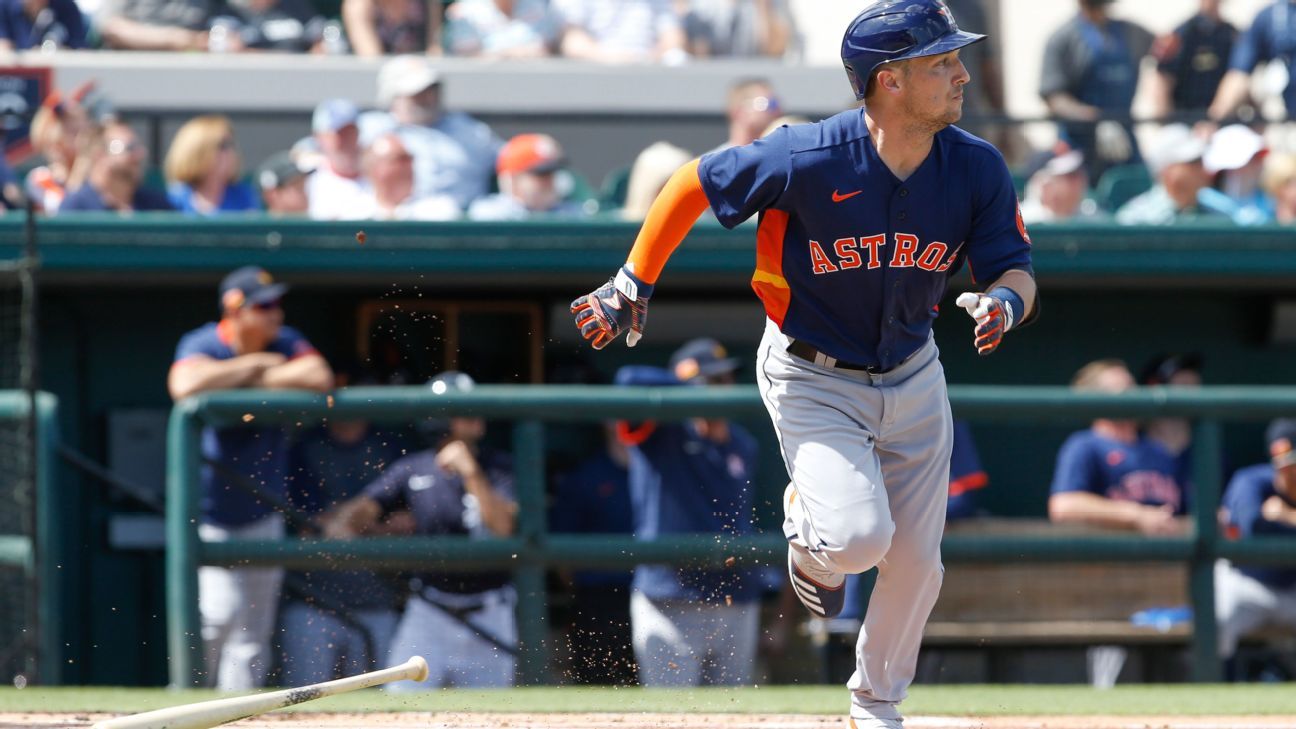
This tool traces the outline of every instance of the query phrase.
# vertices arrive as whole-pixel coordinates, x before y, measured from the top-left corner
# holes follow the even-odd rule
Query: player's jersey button
[[[902,197],[907,197],[908,193],[908,192],[907,188],[901,188],[899,191],[899,196]]]
[[[907,214],[905,211],[901,211],[897,214],[897,218],[900,220],[904,220],[907,218]]]

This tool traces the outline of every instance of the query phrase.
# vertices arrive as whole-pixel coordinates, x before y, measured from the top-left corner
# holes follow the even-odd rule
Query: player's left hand
[[[987,355],[995,351],[1002,341],[1004,333],[1010,329],[1013,323],[1011,309],[1000,299],[984,294],[965,292],[956,299],[956,305],[966,310],[976,323],[974,334],[974,344],[979,355]]]

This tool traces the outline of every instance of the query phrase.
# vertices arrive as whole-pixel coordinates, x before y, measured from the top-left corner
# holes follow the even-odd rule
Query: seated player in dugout
[[[511,536],[516,526],[517,510],[511,456],[483,445],[487,423],[479,417],[426,418],[419,426],[429,447],[394,462],[358,496],[342,504],[323,525],[326,538],[349,538],[370,533],[382,518],[399,509],[411,512],[417,535],[452,535],[488,538]],[[450,686],[469,688],[503,688],[513,684],[517,639],[514,615],[517,595],[507,571],[439,571],[434,559],[411,577],[405,609],[390,641],[389,666],[415,654],[427,658],[430,673],[424,682],[402,681],[388,687],[393,692],[418,691]],[[466,373],[451,371],[440,374],[428,383],[434,394],[468,390],[476,385]]]
[[[845,30],[841,55],[851,89],[865,104],[816,123],[784,127],[753,143],[710,153],[678,169],[651,207],[626,263],[606,284],[572,302],[571,311],[583,336],[600,350],[624,333],[632,347],[645,332],[648,304],[669,257],[707,207],[728,228],[759,214],[753,287],[765,306],[767,320],[756,367],[758,385],[777,434],[790,480],[784,499],[789,575],[805,608],[818,617],[835,617],[842,609],[845,576],[878,567],[880,576],[861,635],[851,692],[850,723],[854,729],[900,729],[900,705],[913,678],[922,632],[941,585],[940,541],[944,530],[953,425],[932,325],[951,276],[967,264],[976,290],[962,292],[954,302],[972,317],[975,349],[987,356],[1039,312],[1029,239],[1004,158],[991,144],[957,128],[969,75],[958,52],[986,36],[961,31],[948,7],[937,0],[881,0],[866,7]]]
[[[1221,509],[1221,520],[1228,540],[1255,536],[1296,538],[1296,419],[1277,419],[1266,428],[1265,441],[1271,457],[1268,462],[1240,469],[1232,478],[1224,494]],[[1296,631],[1296,570],[1288,566],[1236,565],[1221,559],[1216,565],[1216,614],[1220,655],[1226,660],[1227,678],[1240,678],[1236,652],[1241,638],[1265,626],[1279,626]]]
[[[1139,423],[1131,419],[1097,418],[1088,429],[1076,432],[1067,438],[1058,453],[1048,506],[1050,520],[1061,523],[1075,523],[1134,530],[1150,535],[1184,534],[1189,527],[1186,491],[1178,480],[1180,467],[1175,456],[1160,443],[1140,432]],[[1072,380],[1073,390],[1119,393],[1135,386],[1135,380],[1124,363],[1113,358],[1091,362],[1080,369]]]

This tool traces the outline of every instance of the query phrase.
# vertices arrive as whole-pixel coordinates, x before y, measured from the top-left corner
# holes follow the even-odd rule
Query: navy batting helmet
[[[870,76],[881,64],[897,60],[942,54],[984,39],[984,35],[961,31],[948,7],[940,0],[880,0],[860,13],[847,28],[842,45],[842,59],[850,82],[858,100],[864,100]]]

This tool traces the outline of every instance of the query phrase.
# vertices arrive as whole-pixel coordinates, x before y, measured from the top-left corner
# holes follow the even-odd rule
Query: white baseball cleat
[[[806,608],[818,618],[834,618],[843,610],[845,598],[844,582],[846,575],[833,573],[826,570],[805,569],[798,563],[796,549],[789,544],[788,553],[788,565],[790,580],[794,593]]]

